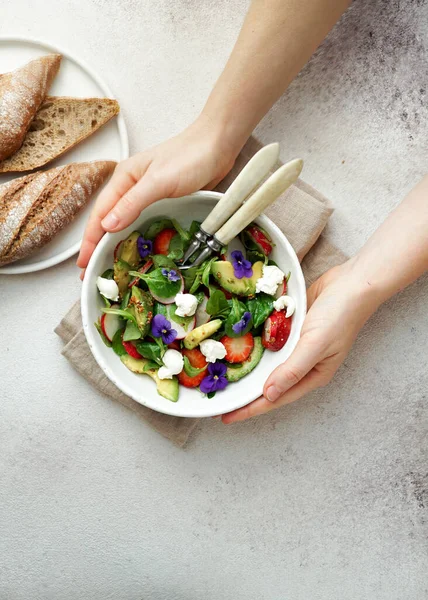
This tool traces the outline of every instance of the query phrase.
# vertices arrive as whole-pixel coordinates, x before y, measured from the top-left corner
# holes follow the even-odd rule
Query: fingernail
[[[266,398],[271,402],[275,402],[280,396],[281,392],[273,385],[272,385],[267,388],[266,393]]]
[[[112,229],[116,228],[119,223],[119,219],[114,213],[110,213],[102,220],[101,224],[104,229]]]

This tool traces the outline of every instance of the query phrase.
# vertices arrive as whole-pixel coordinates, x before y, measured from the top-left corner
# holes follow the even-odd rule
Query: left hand
[[[317,280],[308,290],[308,312],[302,330],[301,338],[290,358],[274,370],[264,385],[263,396],[244,407],[222,416],[223,423],[228,424],[265,413],[295,401],[312,391],[328,384],[347,355],[361,328],[379,304],[369,287],[355,276],[353,265],[354,259],[344,264],[328,271]]]

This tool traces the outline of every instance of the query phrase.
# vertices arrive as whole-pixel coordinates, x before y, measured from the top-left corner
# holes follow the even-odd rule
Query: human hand
[[[116,232],[128,227],[149,204],[166,197],[179,197],[196,191],[203,188],[212,189],[223,179],[232,167],[239,148],[232,149],[232,144],[228,144],[226,137],[208,117],[201,115],[192,125],[175,137],[159,145],[138,154],[118,164],[111,179],[99,196],[88,222],[77,263],[78,267],[85,268],[97,244],[106,231]]]
[[[302,330],[301,338],[290,358],[272,372],[264,385],[263,396],[244,407],[222,416],[223,423],[228,424],[268,412],[274,409],[297,400],[311,391],[328,384],[347,355],[362,326],[376,309],[379,303],[372,290],[355,275],[354,260],[350,259],[347,263],[329,270],[308,289],[308,312]]]

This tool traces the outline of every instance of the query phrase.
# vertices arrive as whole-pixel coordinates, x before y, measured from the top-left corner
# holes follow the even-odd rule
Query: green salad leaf
[[[161,268],[157,268],[149,273],[145,274],[142,274],[136,271],[129,271],[130,275],[141,279],[146,282],[151,293],[163,298],[169,298],[174,296],[181,290],[181,277],[176,281],[170,281],[167,275],[162,274],[165,267]]]
[[[195,220],[193,220],[189,228],[189,233],[190,237],[192,237],[196,234],[195,233],[199,231],[201,223]]]
[[[149,362],[145,364],[143,368],[143,372],[146,372],[150,370],[157,369],[159,368],[159,365],[157,363],[150,361]]]
[[[180,235],[176,235],[171,239],[169,247],[168,256],[172,261],[178,261],[183,257],[184,253],[184,240]]]
[[[228,301],[225,295],[222,291],[218,289],[212,288],[212,292],[206,306],[206,312],[215,318],[220,317],[226,318],[230,311],[230,306]]]
[[[143,236],[145,239],[152,240],[162,231],[167,228],[171,228],[173,225],[171,220],[167,218],[163,218],[153,222],[145,231]]]
[[[110,279],[114,279],[114,270],[110,268],[109,268],[102,273],[101,278]]]
[[[123,311],[124,310],[127,308],[131,294],[131,290],[129,289],[125,294],[122,300],[120,307]]]
[[[125,331],[122,329],[118,329],[114,335],[113,337],[112,344],[112,348],[115,353],[119,356],[121,356],[127,354],[125,349],[122,343],[122,335]],[[133,322],[129,321],[127,322],[133,324],[131,323]]]
[[[102,311],[104,313],[115,314],[123,318],[124,319],[130,320],[137,325],[137,323],[135,317],[129,310],[110,308],[103,308]]]
[[[248,332],[251,328],[252,324],[251,319],[247,327],[244,331],[237,333],[233,330],[233,325],[239,322],[242,317],[247,310],[246,305],[235,297],[232,297],[231,305],[231,309],[229,314],[224,324],[225,331],[227,336],[232,337],[238,337]]]
[[[264,323],[264,322],[269,316],[273,310],[273,304],[274,298],[271,296],[262,292],[252,298],[247,300],[247,308],[249,312],[251,312],[253,319],[253,327],[257,328]]]
[[[123,335],[123,340],[125,341],[129,341],[136,340],[141,338],[141,331],[137,325],[132,321],[128,320]]]
[[[205,371],[207,367],[199,368],[193,367],[190,362],[187,356],[183,356],[184,362],[184,370],[186,374],[190,377],[194,377]]]
[[[162,350],[160,346],[156,342],[142,341],[138,341],[136,344],[137,351],[145,358],[152,362],[156,363],[157,367],[162,365]]]
[[[188,243],[192,237],[192,233],[190,231],[186,231],[180,224],[176,219],[171,219],[172,224],[178,233],[180,237],[184,243]]]
[[[165,268],[172,269],[176,270],[177,268],[176,264],[174,262],[170,257],[160,254],[155,254],[157,255],[153,255],[152,259],[155,267],[158,268]]]

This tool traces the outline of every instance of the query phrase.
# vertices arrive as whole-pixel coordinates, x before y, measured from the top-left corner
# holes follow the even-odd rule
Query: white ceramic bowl
[[[126,230],[113,234],[106,234],[98,245],[89,263],[83,282],[81,300],[83,327],[90,348],[97,362],[110,380],[123,392],[141,404],[159,412],[182,417],[206,417],[226,413],[243,406],[254,400],[262,394],[263,384],[273,369],[287,359],[297,344],[306,312],[306,291],[304,279],[298,259],[288,240],[276,225],[265,216],[261,216],[257,221],[271,236],[275,244],[272,257],[284,272],[292,271],[287,292],[296,300],[297,309],[293,317],[290,337],[284,347],[277,353],[266,351],[259,365],[248,375],[238,382],[230,385],[210,400],[198,391],[180,386],[179,402],[173,403],[158,395],[153,381],[148,377],[132,373],[121,362],[118,356],[109,348],[105,346],[93,324],[101,316],[102,301],[96,288],[96,278],[105,270],[112,267],[114,249],[117,243],[136,229],[143,231],[149,223],[164,216],[176,218],[183,226],[189,226],[193,219],[202,221],[223,194],[203,191],[177,199],[165,199],[153,204],[143,211],[137,220]]]

